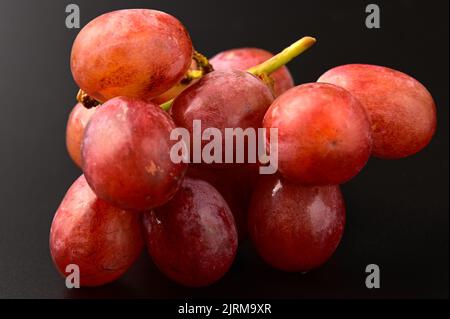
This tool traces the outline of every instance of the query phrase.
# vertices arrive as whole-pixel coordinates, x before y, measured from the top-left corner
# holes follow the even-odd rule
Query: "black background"
[[[72,1],[80,5],[82,25],[101,13],[116,9],[142,7],[163,10],[179,18],[188,28],[198,50],[209,56],[232,47],[257,46],[276,52],[303,35],[313,35],[319,40],[316,46],[289,65],[297,83],[313,82],[326,70],[339,64],[364,62],[393,67],[414,76],[430,90],[436,100],[438,113],[438,130],[431,144],[422,152],[412,157],[396,161],[371,160],[362,173],[343,187],[347,205],[347,223],[344,238],[333,258],[323,267],[306,275],[284,273],[271,269],[262,262],[247,242],[242,245],[233,268],[220,282],[208,288],[196,289],[183,288],[171,282],[158,272],[145,254],[125,276],[115,283],[95,289],[68,290],[52,265],[48,247],[48,235],[52,217],[67,189],[80,173],[70,160],[65,149],[65,126],[77,89],[72,79],[69,66],[71,45],[78,31],[65,28],[65,8],[69,1],[29,0],[0,1],[0,138],[1,142],[0,171],[0,297],[7,298],[171,297],[334,298],[448,298],[449,234],[448,204],[449,178],[448,102],[449,4],[447,0],[424,1],[287,1],[242,0],[238,1],[170,1],[164,0],[128,1]],[[372,2],[379,4],[381,9],[381,30],[370,30],[365,27],[365,6]],[[365,266],[372,262],[381,267],[381,289],[369,291],[365,286]]]

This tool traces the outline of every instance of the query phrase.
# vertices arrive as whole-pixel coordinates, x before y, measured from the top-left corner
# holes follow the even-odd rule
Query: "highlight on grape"
[[[172,147],[170,151],[170,157],[173,163],[177,164],[180,163],[230,164],[234,163],[241,164],[245,163],[252,164],[260,163],[259,172],[262,175],[268,175],[275,174],[278,169],[278,128],[269,128],[269,138],[266,143],[267,128],[254,128],[250,127],[245,129],[239,127],[231,128],[226,128],[222,131],[220,128],[209,127],[202,130],[202,120],[193,120],[193,124],[192,137],[188,129],[182,127],[178,127],[172,130],[170,136],[170,140],[177,141]],[[207,142],[203,146],[202,142]]]

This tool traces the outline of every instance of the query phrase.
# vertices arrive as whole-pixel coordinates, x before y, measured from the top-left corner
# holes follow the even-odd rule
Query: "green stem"
[[[160,105],[161,108],[165,111],[169,111],[171,107],[174,100],[175,99],[171,99],[171,100],[165,102],[161,104]]]
[[[274,72],[308,49],[315,44],[316,40],[315,38],[309,37],[308,36],[302,38],[291,45],[279,53],[268,60],[247,70],[247,72],[251,73],[257,76],[264,74],[269,75]]]
[[[260,77],[262,79],[266,76],[276,71],[280,68],[305,51],[315,44],[316,40],[315,38],[307,36],[302,38],[291,45],[276,55],[262,63],[251,68],[246,71],[250,73]],[[170,110],[171,107],[174,100],[172,99],[160,105],[161,108],[166,111]]]

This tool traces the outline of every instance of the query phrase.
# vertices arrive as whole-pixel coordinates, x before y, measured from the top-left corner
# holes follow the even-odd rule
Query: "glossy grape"
[[[220,130],[222,134],[223,153],[225,153],[224,139],[225,135],[225,128],[256,128],[261,127],[263,116],[273,100],[273,95],[269,88],[258,78],[246,72],[235,70],[227,71],[215,71],[208,74],[184,91],[174,100],[171,111],[172,117],[177,125],[188,129],[192,138],[193,134],[193,120],[201,120],[202,133],[208,128],[216,128]],[[206,145],[209,141],[203,141],[202,146]],[[225,161],[224,155],[221,162]],[[232,151],[236,151],[235,145]]]
[[[233,216],[224,199],[213,186],[203,181],[186,178],[179,191],[169,203],[152,211],[145,213],[144,224],[146,231],[146,240],[149,253],[159,269],[171,279],[181,284],[194,287],[210,285],[218,280],[227,272],[235,257],[237,246],[237,234]]]
[[[142,230],[141,217],[139,213],[119,209],[98,198],[91,189],[82,174],[69,189],[57,211],[52,223],[50,234],[50,250],[55,265],[63,276],[70,275],[66,271],[67,266],[73,264],[79,266],[80,286],[99,286],[113,281],[123,275],[140,255],[144,244]]]
[[[86,109],[81,103],[77,103],[71,112],[67,123],[66,132],[66,146],[69,154],[73,161],[81,168],[81,146],[84,134],[85,129],[90,119],[95,112],[95,108]]]
[[[144,210],[159,206],[166,202],[175,194],[181,182],[187,168],[187,164],[173,162],[170,157],[171,148],[176,141],[170,141],[170,134],[175,126],[169,115],[157,105],[130,98],[120,97],[110,100],[98,108],[86,129],[82,147],[82,167],[88,182],[99,197],[117,206],[125,209]]]
[[[215,70],[224,70],[235,69],[244,71],[265,61],[273,57],[273,54],[265,50],[257,48],[238,48],[225,51],[218,54],[211,58],[210,62],[213,66]],[[285,66],[270,75],[274,81],[274,90],[275,96],[278,96],[294,86],[293,79],[287,67]]]
[[[343,183],[355,176],[364,166],[370,156],[372,143],[370,124],[364,109],[355,97],[344,89],[330,84],[318,83],[311,83],[298,86],[289,90],[275,100],[264,117],[264,128],[278,128],[278,164],[280,173],[288,180],[306,185],[331,185]]]
[[[155,97],[169,89],[181,80],[190,66],[193,51],[191,40],[184,26],[175,18],[165,13],[159,11],[143,9],[127,9],[115,11],[101,15],[90,22],[79,33],[73,45],[71,57],[71,69],[75,80],[81,89],[94,98],[102,102],[117,96],[125,96],[146,99]]]
[[[251,238],[257,250],[263,259],[273,267],[284,271],[305,272],[320,266],[329,259],[337,247],[343,234],[345,222],[345,210],[344,203],[339,186],[320,186],[306,187],[291,183],[275,175],[263,175],[260,179],[253,195],[249,215],[249,229]]]
[[[436,108],[432,96],[422,84],[413,78],[401,72],[388,68],[374,65],[352,64],[337,67],[328,71],[320,77],[318,81],[335,84],[348,90],[358,99],[365,108],[372,123],[373,137],[374,142],[373,155],[380,158],[395,159],[409,156],[418,152],[429,143],[436,129]]]

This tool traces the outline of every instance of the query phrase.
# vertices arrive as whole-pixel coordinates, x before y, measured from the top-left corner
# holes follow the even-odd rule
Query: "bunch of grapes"
[[[71,58],[71,70],[80,90],[77,104],[69,117],[66,138],[69,155],[84,172],[69,189],[55,215],[50,232],[50,249],[55,265],[63,276],[68,264],[79,266],[81,286],[97,286],[116,280],[134,263],[145,245],[153,261],[162,272],[177,283],[193,287],[210,285],[223,277],[232,264],[240,242],[250,238],[261,257],[273,267],[284,271],[307,272],[320,266],[329,259],[339,244],[345,225],[345,204],[339,186],[359,173],[371,155],[391,160],[415,154],[429,143],[436,128],[436,112],[433,98],[424,86],[408,75],[385,67],[360,64],[339,66],[323,74],[317,82],[295,86],[285,64],[314,44],[314,38],[304,37],[275,56],[265,50],[254,48],[233,49],[216,55],[210,61],[194,50],[188,32],[176,18],[160,11],[141,9],[127,9],[108,13],[94,19],[81,30],[74,43]],[[251,163],[222,164],[202,162],[195,164],[173,161],[170,152],[175,143],[170,137],[174,128],[181,127],[193,134],[193,120],[202,120],[202,130],[233,128],[276,128],[278,132],[278,171],[271,175],[260,175],[257,166]],[[271,135],[266,134],[266,145],[271,144]]]

